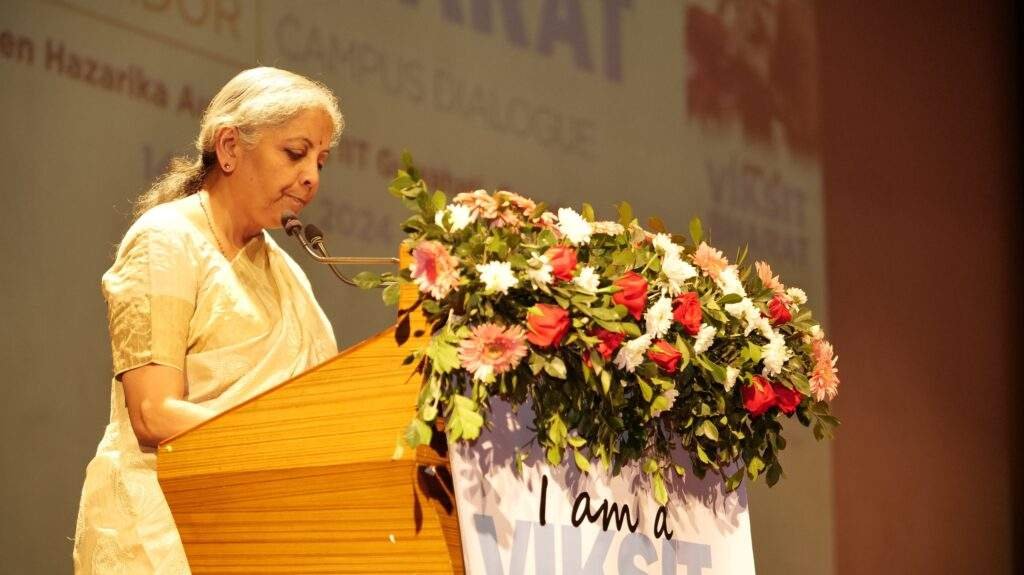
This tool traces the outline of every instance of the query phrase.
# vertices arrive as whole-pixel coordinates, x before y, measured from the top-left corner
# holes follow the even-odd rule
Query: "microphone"
[[[302,235],[304,235],[305,243],[314,247],[322,257],[329,257],[326,247],[323,242],[324,236],[323,232],[316,225],[310,224],[304,227]],[[327,263],[328,266],[337,278],[348,285],[357,286],[355,282],[342,274],[333,264]]]
[[[358,284],[343,275],[336,269],[334,265],[360,264],[364,265],[387,264],[399,264],[398,258],[355,257],[334,257],[330,256],[324,243],[324,233],[315,225],[303,225],[294,212],[290,211],[284,211],[281,216],[282,226],[288,235],[296,238],[314,261],[328,265],[336,276],[345,283],[354,286]]]
[[[316,226],[312,224],[310,224],[305,227],[304,233],[308,243],[315,245],[324,241],[324,233]]]
[[[302,230],[303,226],[294,212],[287,210],[282,213],[281,218],[282,227],[289,236],[293,236]]]

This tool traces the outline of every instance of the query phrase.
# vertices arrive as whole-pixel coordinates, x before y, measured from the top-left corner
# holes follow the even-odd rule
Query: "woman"
[[[300,212],[317,194],[320,172],[344,125],[336,98],[325,86],[284,70],[264,67],[243,71],[227,83],[213,99],[203,116],[196,144],[200,156],[193,161],[179,158],[138,202],[136,220],[122,240],[114,263],[101,280],[108,307],[114,371],[110,420],[95,457],[88,466],[80,506],[73,554],[76,573],[190,573],[182,544],[157,479],[155,445],[335,355],[337,350],[331,326],[314,299],[306,276],[263,230],[278,227],[282,211]]]

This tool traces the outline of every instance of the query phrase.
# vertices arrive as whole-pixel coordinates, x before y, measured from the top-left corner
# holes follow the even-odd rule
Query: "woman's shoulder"
[[[186,197],[152,207],[137,218],[128,229],[122,241],[122,248],[131,246],[141,239],[163,241],[185,248],[194,245],[195,236],[198,232],[194,219],[193,208],[192,204],[196,204],[194,195]]]

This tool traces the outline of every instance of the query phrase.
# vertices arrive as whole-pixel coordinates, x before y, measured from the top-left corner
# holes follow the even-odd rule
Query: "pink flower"
[[[450,254],[444,245],[435,241],[423,241],[412,250],[413,261],[409,266],[412,278],[421,291],[429,294],[436,299],[442,299],[457,285],[460,278],[458,268],[459,260]]]
[[[471,372],[476,379],[487,379],[492,375],[500,374],[515,368],[527,353],[527,346],[525,342],[526,332],[521,326],[502,327],[492,323],[485,323],[472,328],[471,336],[460,342],[459,356],[462,367]]]
[[[531,200],[520,195],[506,191],[498,191],[493,196],[498,206],[497,216],[491,223],[492,227],[506,227],[517,228],[526,220],[528,215],[536,208],[536,204]]]
[[[831,400],[835,398],[838,393],[839,380],[836,365],[838,358],[834,356],[833,346],[827,341],[822,339],[812,341],[812,356],[814,360],[814,366],[809,381],[812,394],[818,401]]]
[[[723,255],[721,251],[713,248],[702,241],[697,249],[691,257],[694,264],[705,272],[704,273],[714,279],[718,279],[719,275],[728,265],[728,261]]]
[[[480,189],[472,192],[466,192],[458,194],[452,199],[453,203],[469,207],[477,217],[492,220],[498,217],[499,202],[485,190]]]
[[[776,295],[781,296],[784,300],[788,299],[785,293],[785,288],[778,276],[773,276],[770,265],[765,262],[759,261],[755,263],[756,271],[764,287],[772,290]]]
[[[507,204],[523,214],[529,214],[535,210],[537,206],[534,201],[521,195],[503,190],[496,192],[495,196],[504,204]]]

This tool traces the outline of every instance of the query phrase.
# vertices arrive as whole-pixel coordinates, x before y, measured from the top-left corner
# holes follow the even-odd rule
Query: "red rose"
[[[761,376],[755,375],[751,384],[742,388],[742,396],[744,406],[752,416],[759,416],[763,414],[776,404],[776,397],[772,382]]]
[[[674,347],[664,340],[657,340],[649,349],[646,356],[653,361],[668,373],[675,373],[682,355]]]
[[[575,250],[566,246],[556,246],[549,249],[545,254],[548,258],[549,262],[552,267],[552,274],[554,278],[563,281],[572,281],[574,271],[577,264],[577,254]]]
[[[559,306],[550,304],[538,304],[531,309],[537,311],[528,313],[527,319],[529,332],[526,337],[531,343],[539,347],[557,347],[568,332],[570,325],[568,312]]]
[[[613,282],[613,285],[621,289],[613,294],[613,301],[617,304],[625,306],[630,314],[637,320],[640,320],[646,304],[646,299],[648,288],[648,282],[640,275],[635,272],[631,271],[625,274]]]
[[[775,295],[768,305],[770,314],[771,324],[774,326],[782,325],[791,321],[792,315],[781,296]]]
[[[597,326],[592,335],[596,336],[600,341],[596,347],[597,350],[605,360],[611,359],[612,356],[619,347],[626,336],[622,333],[614,332]]]
[[[688,292],[678,295],[673,303],[673,315],[675,319],[692,337],[698,334],[702,321],[702,311],[699,299],[699,295],[695,292]]]
[[[776,398],[775,403],[783,413],[788,414],[794,413],[800,404],[803,397],[797,390],[788,388],[778,383],[772,382],[772,387]]]

